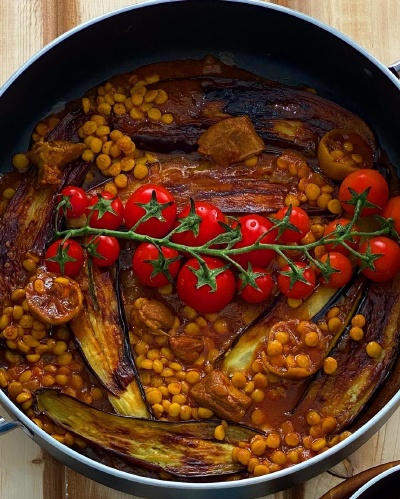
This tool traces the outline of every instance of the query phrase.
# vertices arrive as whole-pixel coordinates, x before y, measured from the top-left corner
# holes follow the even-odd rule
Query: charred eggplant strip
[[[248,428],[239,426],[228,426],[226,430],[226,442],[219,442],[214,437],[214,430],[220,422],[198,422],[176,423],[156,421],[119,416],[103,412],[85,404],[72,397],[50,389],[37,392],[37,410],[44,413],[56,423],[88,440],[92,443],[128,461],[153,469],[162,469],[172,474],[183,477],[201,477],[236,473],[244,470],[244,466],[232,460],[232,452],[235,445],[241,440],[248,440],[257,433]]]
[[[334,334],[329,336],[326,353],[333,347],[353,313],[354,309],[360,301],[365,290],[365,279],[359,278],[354,281],[352,285],[338,290],[329,287],[321,286],[295,311],[288,306],[285,299],[281,297],[273,310],[264,317],[260,317],[260,320],[250,328],[246,329],[232,349],[226,356],[222,363],[222,369],[229,373],[239,370],[248,369],[253,360],[261,341],[266,337],[271,327],[285,317],[285,320],[293,319],[297,319],[309,321],[317,321],[324,317],[328,310],[335,305],[348,296],[349,300],[350,310],[344,307],[344,315],[342,328]]]
[[[371,286],[358,312],[365,316],[366,322],[364,338],[359,342],[352,340],[349,335],[344,335],[338,345],[331,353],[338,363],[338,367],[334,374],[330,375],[320,372],[309,388],[305,396],[294,412],[294,417],[300,420],[311,409],[317,411],[321,414],[334,416],[338,424],[335,431],[339,432],[350,424],[361,411],[369,399],[387,375],[396,359],[400,342],[400,329],[399,325],[400,309],[400,279],[396,278],[393,282]],[[377,342],[382,349],[378,356],[370,356],[367,351],[367,344],[373,341]]]
[[[367,142],[374,146],[374,138],[372,132],[362,120],[347,110],[310,92],[284,86],[267,80],[247,81],[241,72],[234,78],[234,67],[224,76],[225,66],[218,61],[214,64],[220,68],[219,77],[216,68],[205,76],[204,68],[208,63],[207,59],[202,62],[197,61],[193,63],[200,76],[189,69],[183,77],[167,78],[147,87],[161,89],[170,96],[169,100],[160,106],[161,112],[174,115],[174,124],[166,126],[162,123],[153,121],[146,118],[133,120],[129,115],[115,116],[112,123],[115,128],[133,137],[136,144],[142,148],[167,152],[180,149],[189,152],[197,149],[197,141],[204,130],[222,119],[237,116],[247,115],[253,123],[258,134],[266,141],[281,141],[285,143],[315,151],[319,138],[326,132],[334,128],[342,128],[351,129],[362,135]],[[142,67],[137,73],[146,72]]]
[[[330,300],[335,293],[334,289],[326,287],[321,287],[306,300],[300,308],[294,310],[287,306],[286,298],[281,296],[278,300],[274,308],[263,318],[251,327],[245,330],[231,350],[224,359],[221,366],[222,370],[230,374],[238,370],[244,370],[249,369],[259,347],[260,342],[266,337],[270,328],[284,316],[288,320],[290,317],[308,320],[319,312]]]
[[[185,155],[179,154],[163,155],[157,154],[157,162],[150,166],[146,183],[160,183],[174,194],[179,209],[183,208],[188,202],[189,198],[205,201],[215,204],[225,213],[235,213],[239,212],[250,213],[270,213],[278,211],[284,204],[285,197],[290,193],[296,193],[299,179],[288,173],[278,172],[275,164],[277,155],[265,153],[259,156],[258,163],[254,166],[249,166],[244,163],[223,167],[212,162],[200,158],[197,154]],[[129,184],[121,193],[122,200],[126,200],[133,191],[143,183],[130,176]],[[301,206],[309,213],[323,213],[327,211],[305,205]]]
[[[88,364],[99,380],[107,390],[119,397],[130,383],[135,382],[136,376],[136,370],[126,342],[126,334],[120,312],[115,282],[109,270],[102,270],[98,267],[93,266],[90,278],[93,282],[91,288],[84,292],[84,311],[70,322],[70,326],[79,347]],[[149,413],[144,408],[142,397],[138,397],[132,411],[138,410],[140,414]]]
[[[43,255],[46,246],[53,236],[54,230],[54,219],[57,193],[64,185],[80,185],[90,165],[77,158],[65,167],[60,185],[56,189],[52,186],[40,184],[36,172],[33,168],[27,173],[10,202],[4,215],[0,221],[0,305],[6,299],[15,288],[25,286],[27,279],[27,274],[22,263],[26,253],[31,251],[38,255]]]

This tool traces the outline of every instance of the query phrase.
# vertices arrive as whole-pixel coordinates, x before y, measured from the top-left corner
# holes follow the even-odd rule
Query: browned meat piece
[[[211,157],[217,164],[224,166],[237,163],[247,158],[252,155],[260,153],[264,148],[264,142],[257,134],[248,116],[241,116],[232,118],[224,119],[207,129],[200,137],[198,141],[200,153]]]
[[[135,301],[134,308],[132,314],[132,322],[141,326],[145,326],[154,334],[166,334],[173,328],[175,320],[173,313],[162,303],[154,299],[140,298]]]
[[[72,161],[76,159],[81,155],[85,148],[84,143],[74,143],[62,140],[55,140],[48,142],[38,142],[34,144],[32,148],[27,154],[28,159],[39,169],[39,178],[41,184],[56,185],[60,185],[62,176],[61,172],[62,168]]]
[[[235,387],[231,383],[228,377],[219,370],[213,370],[208,374],[196,385],[191,389],[191,394],[197,403],[212,410],[219,418],[237,422],[241,421],[247,409],[251,403],[251,398]]]
[[[197,337],[179,336],[175,337],[171,337],[169,340],[169,345],[173,353],[179,358],[184,361],[189,362],[195,362],[199,357],[204,348],[204,343],[202,339]]]

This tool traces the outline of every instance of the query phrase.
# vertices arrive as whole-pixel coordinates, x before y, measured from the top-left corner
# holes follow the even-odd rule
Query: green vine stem
[[[90,227],[87,220],[84,227],[72,229],[59,230],[59,219],[57,215],[55,235],[55,239],[84,238],[91,235],[96,236],[103,235],[144,243],[150,243],[159,248],[163,246],[175,249],[179,254],[185,254],[197,259],[203,269],[205,264],[203,256],[207,255],[221,259],[237,269],[240,274],[250,282],[254,282],[254,273],[250,266],[246,270],[231,257],[255,250],[272,250],[278,255],[282,257],[296,275],[298,280],[302,280],[302,270],[297,267],[294,261],[284,252],[292,250],[303,253],[311,264],[320,271],[324,278],[328,278],[336,270],[331,267],[329,260],[324,263],[311,254],[313,249],[326,243],[342,245],[365,267],[374,268],[373,261],[379,256],[368,252],[360,253],[345,242],[354,237],[374,237],[380,235],[397,236],[393,228],[393,220],[376,216],[381,224],[380,228],[371,232],[365,231],[353,230],[364,207],[372,205],[367,200],[368,189],[361,194],[353,193],[349,203],[355,205],[354,215],[347,224],[341,226],[330,234],[310,243],[294,245],[275,243],[263,243],[262,239],[271,231],[277,231],[280,235],[285,229],[297,230],[289,221],[291,206],[282,220],[269,219],[274,223],[272,227],[258,238],[253,244],[239,248],[234,248],[235,243],[240,241],[240,224],[233,228],[229,225],[223,224],[226,231],[215,238],[200,246],[192,247],[176,243],[171,240],[174,233],[193,229],[200,221],[193,209],[187,217],[179,220],[179,225],[164,237],[156,238],[138,233],[134,230],[144,221],[150,219],[150,214],[162,220],[162,205],[156,206],[157,202],[154,197],[149,203],[150,209],[130,230],[117,229],[119,230],[99,229]],[[57,213],[60,207],[65,206],[65,201],[61,201],[58,206]]]

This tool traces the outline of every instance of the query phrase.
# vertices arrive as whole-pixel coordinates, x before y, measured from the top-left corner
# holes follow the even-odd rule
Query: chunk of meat
[[[134,304],[134,307],[132,313],[132,322],[139,326],[144,326],[154,334],[159,335],[168,333],[174,326],[175,322],[175,318],[173,314],[166,305],[157,300],[144,298],[143,297],[137,299]]]
[[[27,156],[30,162],[38,167],[40,183],[48,185],[60,185],[62,176],[61,171],[63,167],[80,156],[86,147],[83,143],[77,143],[61,140],[55,140],[47,142],[38,142],[34,144],[31,150],[27,152]]]
[[[180,336],[177,336],[169,338],[169,344],[170,348],[175,355],[182,360],[188,362],[195,362],[199,357],[204,348],[204,343],[202,339],[197,337]]]
[[[211,157],[219,165],[226,166],[240,162],[252,155],[260,153],[264,148],[264,143],[257,133],[248,116],[235,117],[224,119],[211,126],[201,135],[198,141],[200,153]]]
[[[212,410],[220,418],[236,422],[240,422],[251,403],[251,398],[234,386],[223,372],[219,370],[213,370],[208,374],[196,385],[191,389],[191,394],[197,403]]]

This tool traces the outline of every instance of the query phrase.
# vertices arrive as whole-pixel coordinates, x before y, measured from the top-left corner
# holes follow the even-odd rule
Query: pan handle
[[[23,426],[21,423],[13,421],[6,421],[4,418],[0,417],[0,436],[4,433],[6,433],[12,430],[17,428],[21,428]]]
[[[400,79],[400,60],[389,66],[389,70],[397,77]]]
[[[6,421],[4,418],[0,417],[0,437],[4,434],[8,432],[17,428],[21,429],[30,436],[32,437],[33,436],[29,430],[20,422],[16,421]]]

